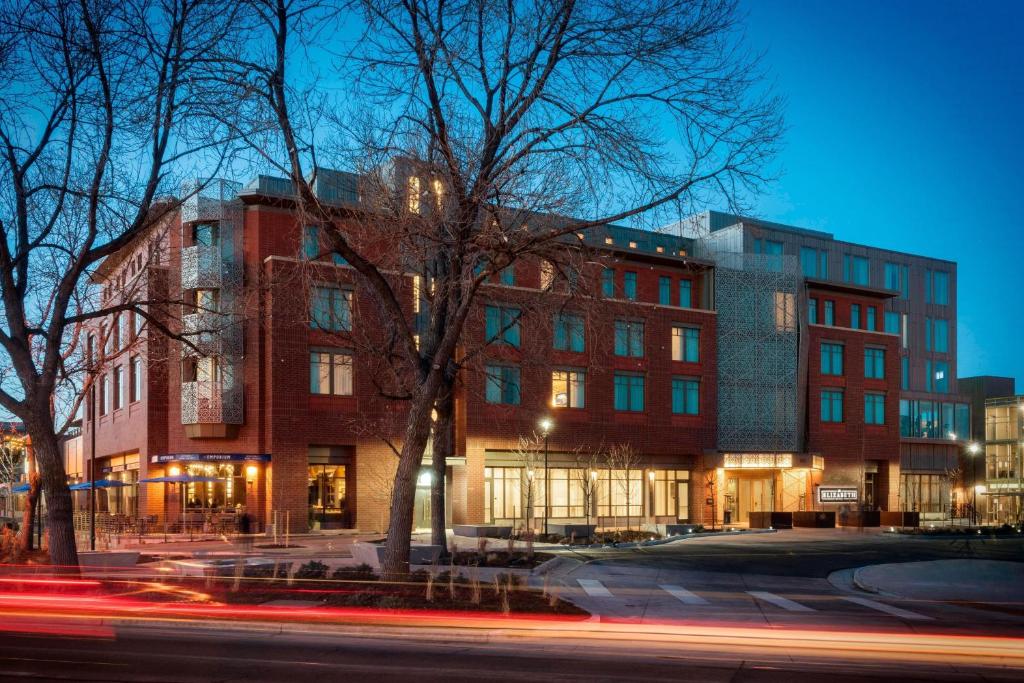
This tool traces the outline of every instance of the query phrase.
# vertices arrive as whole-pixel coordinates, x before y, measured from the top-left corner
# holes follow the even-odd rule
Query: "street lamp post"
[[[977,494],[978,490],[976,461],[977,463],[977,455],[981,449],[978,443],[973,442],[968,445],[967,449],[971,456],[972,484],[972,525],[977,525],[978,521],[977,508]]]
[[[552,420],[546,417],[541,420],[539,424],[544,440],[544,533],[547,537],[548,531],[549,506],[550,494],[549,467],[548,454],[548,440],[550,432],[553,426]]]

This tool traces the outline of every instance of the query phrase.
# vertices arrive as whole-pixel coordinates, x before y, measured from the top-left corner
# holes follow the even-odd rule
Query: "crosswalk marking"
[[[578,583],[589,596],[594,597],[613,597],[609,590],[598,580],[588,579],[577,579]]]
[[[769,592],[759,591],[747,591],[748,594],[758,599],[775,605],[788,611],[797,612],[814,612],[814,609],[788,599]]]
[[[915,620],[932,620],[932,617],[905,610],[897,607],[861,597],[853,596],[841,596],[843,600],[857,604],[901,618]]]
[[[683,603],[690,605],[705,605],[709,604],[707,600],[693,593],[682,587],[674,585],[660,585],[659,587],[664,590]]]

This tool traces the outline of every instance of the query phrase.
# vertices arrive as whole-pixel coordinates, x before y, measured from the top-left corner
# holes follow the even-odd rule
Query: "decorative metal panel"
[[[195,381],[193,382],[183,382],[181,394],[182,402],[182,424],[241,424],[243,420],[243,396],[240,386],[230,386],[221,381]]]
[[[209,311],[196,312],[182,317],[182,333],[192,345],[182,344],[182,356],[196,355],[208,357],[221,356],[241,356],[243,351],[242,336],[242,325],[237,316]]]

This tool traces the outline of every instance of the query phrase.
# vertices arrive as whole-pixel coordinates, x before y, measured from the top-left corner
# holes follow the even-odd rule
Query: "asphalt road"
[[[446,634],[438,631],[401,635],[355,632],[269,634],[206,630],[193,624],[183,628],[121,626],[107,633],[94,629],[95,638],[67,633],[7,633],[0,640],[0,680],[66,681],[169,682],[358,681],[450,682],[490,680],[517,681],[719,681],[784,682],[828,680],[832,683],[869,680],[932,681],[1019,680],[1020,670],[993,668],[978,669],[961,663],[902,661],[858,651],[844,652],[781,645],[777,639],[760,646],[737,639],[667,643],[647,642],[643,633],[624,640],[575,641],[564,638]],[[40,626],[39,631],[62,629]]]

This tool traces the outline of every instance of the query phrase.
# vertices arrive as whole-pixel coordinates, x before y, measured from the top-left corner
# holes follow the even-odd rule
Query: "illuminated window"
[[[629,247],[632,249],[636,249],[637,247],[637,243],[634,241],[630,241],[629,243]]]
[[[346,353],[330,352],[310,352],[310,390],[312,394],[352,396],[353,390],[352,374],[353,370],[352,356]]]
[[[142,362],[140,356],[133,356],[130,361],[130,384],[129,399],[131,403],[140,400],[141,396],[143,379],[142,368]]]
[[[553,285],[556,271],[554,264],[549,261],[545,260],[541,262],[540,275],[540,283],[542,289],[548,289]]]
[[[699,339],[700,329],[692,327],[674,326],[672,329],[672,360],[686,362],[699,362]]]
[[[440,179],[433,179],[432,184],[432,191],[434,196],[436,208],[440,209],[443,200],[444,192],[444,185]]]
[[[416,176],[410,176],[408,179],[408,208],[410,212],[419,214],[421,209],[420,202],[421,199],[420,194],[420,179]]]
[[[614,241],[612,237],[606,237],[604,241],[606,245],[610,245],[614,244]]]
[[[422,295],[421,288],[421,277],[415,274],[412,278],[412,297],[413,313],[419,313],[421,309],[421,299]]]
[[[662,246],[657,246],[656,248],[656,252],[659,253],[664,253],[664,247]]]
[[[775,310],[775,326],[777,331],[791,332],[796,330],[796,319],[795,296],[791,293],[777,292],[774,294]]]
[[[552,374],[552,406],[558,408],[583,408],[585,404],[585,372],[581,370],[554,370]]]

